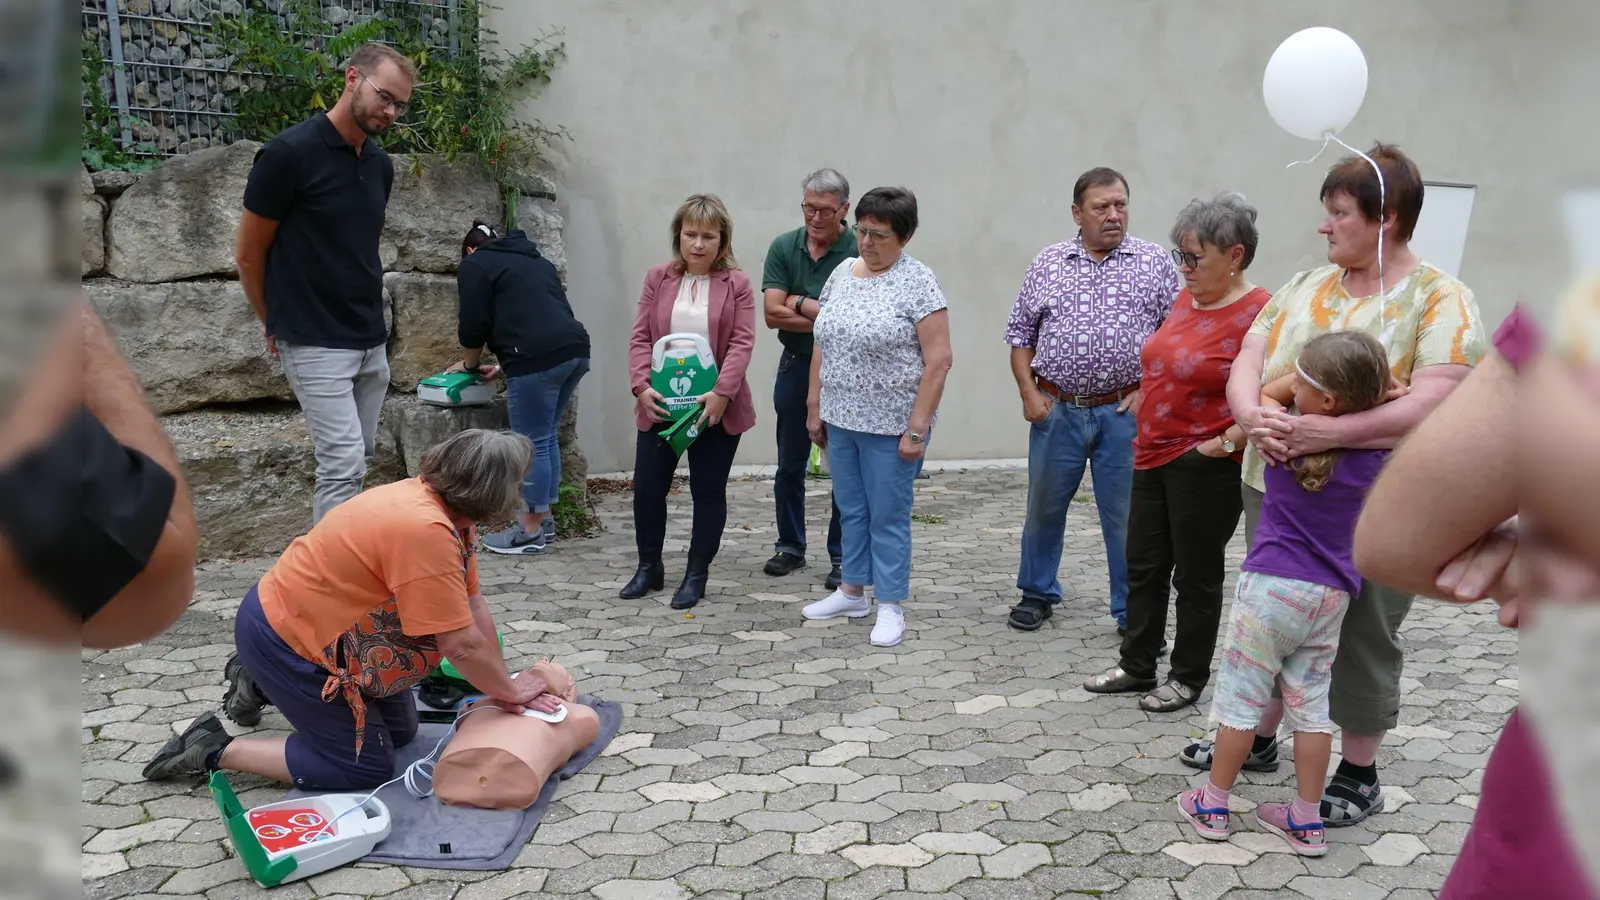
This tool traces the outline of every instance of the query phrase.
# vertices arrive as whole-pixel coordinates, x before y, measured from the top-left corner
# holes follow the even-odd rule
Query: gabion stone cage
[[[276,15],[285,33],[291,33],[285,0],[81,0],[85,64],[98,67],[97,89],[120,123],[119,145],[130,156],[167,157],[227,144],[238,138],[230,118],[233,100],[240,90],[266,77],[241,71],[218,39],[213,24],[218,17],[241,17],[247,9]],[[460,10],[477,0],[322,0],[324,15],[336,33],[377,16],[419,24],[427,42],[439,52],[456,52],[461,48],[456,26]],[[86,115],[92,98],[83,98]]]

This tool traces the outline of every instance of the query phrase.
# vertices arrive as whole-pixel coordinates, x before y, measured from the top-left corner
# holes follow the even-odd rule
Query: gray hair
[[[822,168],[805,177],[802,183],[803,191],[815,193],[831,194],[837,197],[842,205],[849,202],[849,183],[842,174],[831,168]]]
[[[1236,192],[1223,192],[1208,200],[1194,199],[1179,213],[1171,232],[1171,239],[1176,245],[1191,233],[1204,244],[1210,244],[1224,251],[1236,245],[1245,248],[1240,270],[1248,268],[1254,258],[1258,241],[1258,234],[1255,224],[1258,213],[1256,208],[1247,203],[1243,195]]]
[[[534,446],[527,437],[513,432],[469,428],[427,448],[420,458],[420,475],[451,509],[464,518],[479,523],[499,522],[512,518],[523,511],[522,486],[534,458]]]

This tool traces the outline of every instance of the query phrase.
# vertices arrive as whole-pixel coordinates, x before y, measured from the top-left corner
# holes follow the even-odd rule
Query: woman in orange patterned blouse
[[[236,656],[228,660],[224,712],[239,725],[257,725],[264,705],[275,705],[295,731],[286,738],[231,738],[215,715],[207,714],[169,742],[143,770],[147,780],[201,774],[220,769],[254,773],[310,790],[365,790],[393,777],[393,751],[416,737],[418,717],[411,689],[447,657],[473,685],[514,713],[526,706],[553,713],[561,702],[536,678],[511,679],[499,649],[496,629],[480,590],[474,548],[476,524],[508,520],[521,508],[521,485],[534,451],[526,438],[510,432],[469,429],[431,448],[422,456],[419,476],[369,490],[330,511],[309,533],[297,538],[246,596],[235,618]]]
[[[1263,500],[1265,468],[1335,448],[1392,449],[1465,378],[1489,348],[1489,336],[1471,289],[1416,254],[1409,245],[1423,205],[1424,185],[1418,166],[1396,146],[1379,143],[1363,157],[1347,157],[1328,170],[1319,193],[1325,212],[1317,231],[1326,239],[1328,264],[1295,275],[1273,295],[1247,333],[1230,373],[1227,399],[1236,422],[1247,430],[1241,486],[1247,543],[1252,541]],[[1398,724],[1404,658],[1398,635],[1415,597],[1409,592],[1365,579],[1344,620],[1330,686],[1331,719],[1342,731],[1342,759],[1321,802],[1321,816],[1330,827],[1353,826],[1385,807],[1375,761],[1384,735]],[[1368,411],[1339,416],[1293,414],[1261,405],[1261,386],[1294,373],[1299,353],[1310,340],[1326,332],[1364,330],[1384,345],[1396,384],[1395,399]],[[1245,770],[1272,772],[1280,765],[1276,732],[1282,713],[1282,700],[1273,700],[1265,711]],[[1212,740],[1190,743],[1178,755],[1190,767],[1209,769],[1215,752]]]

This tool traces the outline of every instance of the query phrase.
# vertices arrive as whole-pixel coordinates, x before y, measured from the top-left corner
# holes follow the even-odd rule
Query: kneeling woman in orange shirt
[[[224,713],[243,726],[257,725],[264,705],[275,705],[295,731],[286,738],[231,738],[215,715],[205,715],[167,744],[143,770],[148,780],[203,774],[220,769],[253,773],[310,790],[369,790],[393,778],[394,750],[415,738],[419,721],[411,689],[447,657],[475,687],[513,712],[529,707],[553,713],[561,703],[540,679],[510,677],[498,645],[496,630],[480,588],[474,551],[476,523],[507,520],[521,509],[521,487],[533,450],[527,438],[508,432],[469,429],[425,451],[419,476],[368,490],[333,509],[306,534],[296,539],[245,597],[234,623],[237,655],[228,661]]]

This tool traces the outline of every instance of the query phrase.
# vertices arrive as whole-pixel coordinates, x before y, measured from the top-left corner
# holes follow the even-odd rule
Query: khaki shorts
[[[1330,719],[1344,731],[1356,734],[1376,734],[1390,730],[1398,724],[1401,692],[1400,683],[1404,661],[1398,633],[1415,600],[1413,594],[1363,580],[1360,595],[1351,599],[1341,627],[1338,650],[1333,665],[1329,699]],[[1247,485],[1241,485],[1247,543],[1253,543],[1255,529],[1260,517],[1264,494]],[[1274,698],[1282,694],[1275,688]]]

